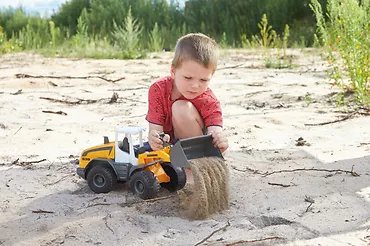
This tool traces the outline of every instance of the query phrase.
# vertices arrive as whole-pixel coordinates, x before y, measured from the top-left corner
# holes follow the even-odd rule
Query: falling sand
[[[210,215],[229,208],[229,198],[228,177],[229,175],[226,163],[224,159],[217,157],[205,157],[203,158],[195,159],[189,161],[194,181],[192,184],[187,184],[184,188],[182,201],[182,205],[185,209],[189,218],[194,219],[205,219]]]

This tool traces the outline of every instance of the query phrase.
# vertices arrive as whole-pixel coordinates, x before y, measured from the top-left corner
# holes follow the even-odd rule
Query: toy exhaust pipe
[[[176,143],[171,149],[170,158],[173,165],[178,167],[185,168],[190,168],[189,160],[196,159],[204,157],[209,157],[213,156],[223,158],[223,157],[219,149],[215,147],[212,142],[213,140],[212,135],[205,135],[179,140]]]

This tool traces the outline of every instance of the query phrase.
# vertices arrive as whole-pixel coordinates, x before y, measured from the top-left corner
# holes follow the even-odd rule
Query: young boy
[[[149,130],[148,143],[153,150],[158,150],[163,148],[163,144],[158,133],[163,132],[165,133],[164,141],[168,141],[175,143],[177,139],[182,139],[207,134],[212,134],[213,138],[213,144],[220,149],[222,153],[226,151],[228,147],[228,141],[223,131],[223,121],[220,103],[216,97],[208,86],[213,75],[216,70],[218,57],[218,48],[216,42],[205,35],[197,33],[198,34],[188,34],[180,38],[176,45],[175,52],[170,71],[171,76],[165,77],[157,81],[149,88],[148,99],[148,111],[146,119],[149,123]]]

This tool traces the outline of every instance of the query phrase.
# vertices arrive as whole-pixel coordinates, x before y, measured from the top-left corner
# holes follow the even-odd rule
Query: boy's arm
[[[202,108],[201,112],[200,112],[203,119],[204,123],[207,128],[207,133],[212,134],[214,146],[219,148],[222,153],[224,153],[227,149],[229,147],[227,138],[223,130],[223,121],[221,105],[219,101],[216,97],[212,96],[206,102]]]
[[[165,116],[163,109],[164,108],[162,99],[163,97],[163,88],[160,87],[158,83],[154,83],[149,89],[148,94],[148,110],[147,114],[146,119],[149,125],[148,138],[148,142],[152,150],[158,150],[163,149],[163,143],[160,138],[159,133],[164,131],[163,125]],[[165,141],[169,141],[169,135],[165,135],[163,139]]]
[[[227,150],[228,146],[229,148],[228,141],[228,140],[221,126],[210,126],[208,127],[207,128],[207,132],[212,135],[213,139],[213,142],[214,146],[219,148],[222,154],[223,153]]]

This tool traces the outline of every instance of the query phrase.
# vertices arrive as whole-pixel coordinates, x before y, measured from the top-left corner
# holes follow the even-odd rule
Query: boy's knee
[[[198,111],[194,105],[190,102],[185,100],[180,100],[173,103],[172,108],[172,121],[174,129],[175,136],[180,139],[190,137],[201,135],[203,134],[204,123]]]
[[[175,102],[174,102],[172,106],[172,118],[176,120],[177,119],[182,119],[185,117],[189,119],[190,118],[197,119],[199,114],[197,110],[193,104],[189,101],[183,100],[179,100]]]

